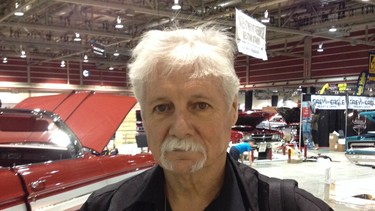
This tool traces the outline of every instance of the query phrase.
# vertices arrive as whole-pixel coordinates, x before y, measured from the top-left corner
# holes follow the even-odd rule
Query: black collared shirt
[[[147,184],[144,190],[140,195],[133,205],[129,210],[146,211],[171,211],[171,207],[165,197],[163,185],[164,183],[164,174],[162,168],[158,166],[155,170],[150,180]],[[205,211],[218,211],[216,210],[237,211],[246,210],[245,208],[244,201],[247,201],[242,197],[244,197],[238,185],[238,182],[234,172],[227,160],[226,165],[224,182],[219,194],[205,209]]]
[[[247,210],[262,211],[274,210],[278,211],[285,210],[328,211],[333,211],[325,202],[302,189],[298,188],[293,181],[288,182],[289,186],[283,186],[283,190],[281,190],[281,184],[286,182],[286,181],[268,177],[260,174],[255,170],[248,166],[234,161],[228,154],[227,157],[224,182],[217,198],[210,203],[205,210],[210,211],[214,210],[237,211]],[[161,167],[157,166],[153,168],[118,183],[112,184],[93,192],[80,209],[82,211],[160,211],[171,210],[168,203],[165,199],[164,190],[164,173]],[[289,194],[277,194],[277,191],[287,192]],[[272,196],[271,196],[270,187],[272,190]],[[269,206],[272,202],[272,208]],[[273,186],[270,186],[272,182]]]

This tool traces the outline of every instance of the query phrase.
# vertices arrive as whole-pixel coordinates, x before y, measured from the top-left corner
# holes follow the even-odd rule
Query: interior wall
[[[49,93],[43,92],[32,92],[26,91],[24,92],[0,92],[0,99],[2,103],[2,108],[12,108],[18,103],[25,99],[25,98],[37,96],[42,96],[49,95],[58,94],[60,93],[52,92],[47,92]]]
[[[277,107],[287,107],[291,108],[296,107],[298,106],[298,102],[300,99],[300,95],[297,95],[291,98],[282,93],[278,93],[278,98]],[[253,95],[253,100],[252,109],[255,110],[260,110],[265,107],[269,107],[272,105],[272,101],[271,97],[266,99],[260,99],[255,96],[254,97],[254,92]],[[241,91],[240,90],[238,97],[238,106],[240,110],[244,111],[245,109],[245,92]]]
[[[268,60],[266,61],[241,54],[236,58],[235,68],[236,72],[240,79],[241,85],[251,85],[258,86],[264,84],[279,84],[282,82],[296,81],[301,80],[301,85],[303,85],[303,80],[310,79],[322,79],[340,77],[357,77],[363,71],[368,69],[368,60],[369,52],[374,51],[374,46],[356,44],[335,40],[331,40],[320,38],[313,38],[312,43],[308,52],[311,56],[311,67],[308,71],[305,66],[305,60],[302,55],[306,55],[304,42],[297,41],[271,46],[267,46],[268,51],[288,52],[290,55],[269,56]],[[350,33],[347,39],[353,39],[364,40],[375,35],[375,29],[369,29]],[[320,43],[324,43],[324,52],[319,52],[316,51]]]
[[[0,92],[0,99],[2,103],[2,108],[10,108],[14,107],[17,103],[30,96],[30,93],[26,92],[19,92],[15,93],[11,92]]]
[[[49,95],[56,94],[60,94],[56,92],[47,92],[49,93],[43,92],[32,92],[26,91],[28,92],[0,92],[0,99],[2,103],[2,108],[11,108],[24,99],[28,97],[39,96]],[[299,95],[291,99],[286,99],[284,94],[280,93],[279,92],[278,97],[277,107],[296,107],[299,99]],[[252,107],[254,110],[258,110],[263,108],[264,107],[269,107],[272,105],[271,98],[267,99],[260,99],[254,96],[254,93],[253,95],[253,102]],[[245,92],[241,91],[240,91],[238,95],[238,108],[241,110],[245,110]]]

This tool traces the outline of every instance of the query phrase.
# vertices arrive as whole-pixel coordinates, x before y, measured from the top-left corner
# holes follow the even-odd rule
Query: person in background
[[[254,211],[283,210],[281,205],[274,209],[275,198],[269,196],[269,191],[280,191],[280,185],[276,188],[270,188],[269,179],[250,167],[233,160],[227,152],[231,133],[231,127],[236,123],[238,112],[238,104],[239,80],[234,69],[234,61],[236,50],[232,34],[214,25],[206,24],[195,28],[179,28],[147,31],[133,50],[129,66],[129,77],[136,97],[139,103],[148,145],[157,163],[154,167],[130,178],[94,192],[80,209],[85,210],[167,211],[216,210],[235,211],[250,210]],[[308,211],[331,210],[328,205],[308,192],[293,186],[291,193],[293,198],[284,202],[288,205],[296,206],[300,210]],[[280,178],[274,180],[281,182]]]
[[[313,109],[313,115],[311,121],[311,134],[314,145],[313,149],[316,150],[320,149],[319,148],[319,142],[318,138],[319,124],[318,124],[320,116],[317,109]]]
[[[233,159],[237,161],[241,158],[241,162],[243,163],[244,157],[244,153],[247,152],[251,152],[252,148],[254,145],[254,140],[249,140],[251,141],[246,141],[236,144],[232,145],[229,150],[229,153]]]

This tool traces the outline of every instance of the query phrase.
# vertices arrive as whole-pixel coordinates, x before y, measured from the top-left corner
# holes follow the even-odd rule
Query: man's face
[[[237,98],[230,106],[226,103],[224,92],[217,79],[204,79],[194,80],[181,76],[175,77],[160,77],[156,80],[148,83],[145,93],[145,100],[141,107],[145,129],[147,134],[148,145],[153,155],[160,165],[167,169],[181,174],[193,172],[213,165],[221,165],[225,162],[226,152],[230,136],[231,127],[237,119]]]

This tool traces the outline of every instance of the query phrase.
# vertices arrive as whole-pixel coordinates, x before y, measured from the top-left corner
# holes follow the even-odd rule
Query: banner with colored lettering
[[[346,109],[347,104],[346,101],[346,96],[342,95],[311,95],[311,103],[312,107],[316,109],[335,110],[342,110]]]
[[[366,110],[374,110],[375,108],[375,99],[374,97],[358,96],[348,96],[348,109]]]
[[[239,10],[236,9],[236,21],[235,19],[236,27],[236,31],[235,33],[236,41],[239,52],[260,59],[267,60],[266,45],[266,26],[263,24],[245,14]]]

